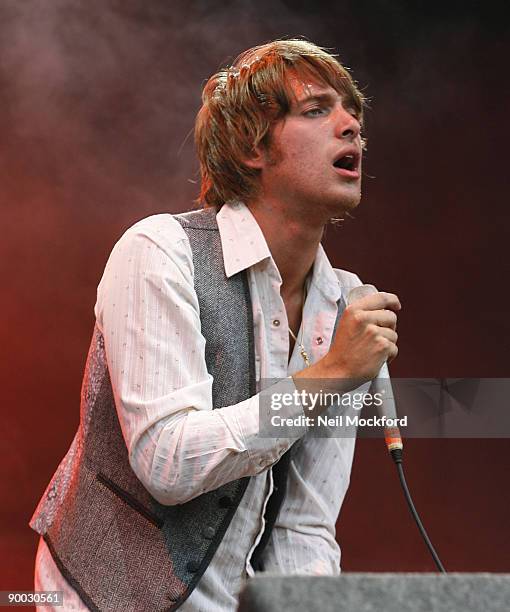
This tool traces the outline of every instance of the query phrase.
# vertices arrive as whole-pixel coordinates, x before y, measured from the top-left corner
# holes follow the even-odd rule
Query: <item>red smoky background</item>
[[[363,280],[399,294],[404,307],[399,320],[400,356],[392,365],[393,376],[428,377],[509,377],[509,275],[507,23],[500,4],[468,2],[435,3],[374,0],[314,3],[267,0],[214,3],[204,1],[80,0],[3,0],[0,6],[0,89],[1,333],[0,590],[31,589],[37,536],[26,526],[38,500],[71,441],[78,423],[81,377],[93,325],[96,288],[112,245],[129,225],[150,214],[188,210],[199,189],[191,133],[204,79],[247,47],[279,37],[301,35],[337,51],[371,101],[366,120],[367,151],[364,166],[363,199],[354,219],[326,231],[325,246],[333,265],[357,272]],[[445,566],[451,571],[510,571],[509,487],[510,447],[508,439],[412,440],[405,447],[406,474],[418,509]],[[407,510],[395,470],[380,439],[358,441],[350,489],[337,526],[344,571],[434,571],[433,563]]]

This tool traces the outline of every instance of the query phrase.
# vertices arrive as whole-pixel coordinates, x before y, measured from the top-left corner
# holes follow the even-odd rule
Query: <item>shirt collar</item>
[[[327,256],[322,244],[319,244],[313,268],[311,282],[324,296],[327,300],[336,303],[342,297],[342,291],[340,282]]]
[[[258,224],[245,203],[232,201],[224,204],[221,208],[216,217],[219,230],[223,253],[225,271],[227,278],[252,266],[266,258],[271,258],[271,254],[264,236]]]
[[[231,201],[223,205],[218,213],[216,218],[219,230],[223,253],[225,271],[227,278],[256,264],[265,259],[273,259],[264,236],[257,222],[246,205],[239,201]],[[328,300],[336,303],[341,298],[342,292],[339,280],[321,244],[319,244],[313,268],[311,282]]]

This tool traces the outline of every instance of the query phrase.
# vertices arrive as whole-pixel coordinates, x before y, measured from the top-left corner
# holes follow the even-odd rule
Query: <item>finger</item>
[[[396,344],[398,339],[398,334],[392,329],[384,327],[379,327],[378,330],[378,336],[383,337],[388,340],[393,344]]]
[[[366,326],[366,331],[373,339],[375,341],[382,339],[386,340],[392,343],[396,343],[398,339],[398,334],[392,328],[382,327],[372,324]]]
[[[387,359],[387,363],[391,363],[391,361],[397,357],[398,353],[398,348],[396,345],[392,345],[394,346],[390,347],[390,351]]]
[[[385,337],[383,334],[380,334],[377,339],[378,351],[385,361],[389,361],[395,358],[398,353],[398,349],[396,343],[390,338]],[[386,329],[385,332],[386,333],[394,334],[395,332]]]
[[[389,310],[378,310],[374,311],[365,311],[364,317],[367,323],[376,325],[382,327],[389,328],[395,330],[397,323],[397,315],[393,311]]]
[[[397,295],[392,293],[384,292],[379,292],[385,302],[384,308],[392,310],[400,310],[402,307],[399,299]]]
[[[384,292],[376,292],[353,302],[347,307],[354,310],[358,309],[365,310],[373,310],[388,309],[393,311],[397,311],[401,309],[401,305],[399,299],[395,294]]]

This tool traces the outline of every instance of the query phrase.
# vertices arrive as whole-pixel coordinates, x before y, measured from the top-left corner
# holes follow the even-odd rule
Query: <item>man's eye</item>
[[[320,107],[316,107],[308,110],[303,113],[306,116],[314,117],[316,116],[320,116],[326,113],[327,109]]]

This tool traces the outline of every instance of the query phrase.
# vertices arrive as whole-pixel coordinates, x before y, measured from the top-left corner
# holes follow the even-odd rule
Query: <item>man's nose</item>
[[[337,137],[345,139],[350,139],[352,140],[359,136],[360,132],[360,124],[357,118],[354,116],[347,110],[342,107],[337,110],[336,125],[336,133]]]

